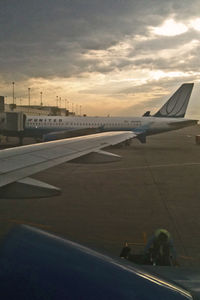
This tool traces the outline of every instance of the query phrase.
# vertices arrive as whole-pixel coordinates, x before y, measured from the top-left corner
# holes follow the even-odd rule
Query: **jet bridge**
[[[25,126],[26,115],[22,112],[0,112],[0,134],[7,136],[18,136],[20,139],[20,143],[22,139]]]

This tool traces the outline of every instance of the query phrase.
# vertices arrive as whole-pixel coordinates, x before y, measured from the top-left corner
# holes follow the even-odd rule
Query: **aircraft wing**
[[[137,134],[130,131],[120,131],[118,132],[108,132],[72,138],[25,146],[8,149],[0,151],[0,198],[25,198],[29,197],[33,198],[38,197],[47,197],[58,194],[60,191],[59,189],[34,179],[28,177],[48,168],[52,167],[65,162],[70,161],[81,163],[98,163],[115,161],[120,159],[120,156],[100,150],[106,147],[124,142],[137,136]]]
[[[101,132],[101,128],[81,128],[79,129],[67,130],[57,131],[53,131],[43,135],[42,139],[46,142],[49,141],[57,140],[74,137],[82,136],[86,135],[99,133]]]

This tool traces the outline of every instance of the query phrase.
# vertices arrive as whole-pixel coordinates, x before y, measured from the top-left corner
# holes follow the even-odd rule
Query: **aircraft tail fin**
[[[155,117],[159,117],[178,118],[183,118],[185,115],[188,104],[192,91],[194,84],[195,83],[183,83],[170,98],[161,108],[154,116]]]

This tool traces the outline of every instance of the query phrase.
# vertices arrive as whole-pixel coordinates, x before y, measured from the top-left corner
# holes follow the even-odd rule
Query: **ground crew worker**
[[[176,255],[176,251],[170,233],[165,229],[157,229],[154,233],[153,235],[148,241],[145,247],[144,252],[145,260],[147,264],[159,265],[168,266],[177,265]]]
[[[129,258],[131,250],[131,248],[129,246],[127,241],[125,241],[124,245],[120,254],[120,258],[130,259]]]

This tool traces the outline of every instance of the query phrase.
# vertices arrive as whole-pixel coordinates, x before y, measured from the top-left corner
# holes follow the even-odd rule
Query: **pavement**
[[[107,150],[122,156],[122,160],[114,163],[93,165],[86,165],[67,163],[60,165],[37,174],[34,178],[62,188],[62,195],[54,198],[13,200],[0,199],[0,238],[3,239],[5,235],[14,225],[22,223],[38,227],[111,255],[118,256],[125,240],[133,243],[132,248],[135,253],[142,251],[144,241],[158,228],[166,228],[171,232],[179,257],[180,264],[185,267],[200,267],[200,220],[199,216],[200,208],[200,145],[195,145],[195,136],[200,134],[200,126],[195,126],[180,130],[148,137],[147,144],[142,144],[137,140],[133,140],[131,146],[119,148],[115,147]],[[13,145],[14,140],[8,142]],[[27,144],[31,140],[26,140]]]

